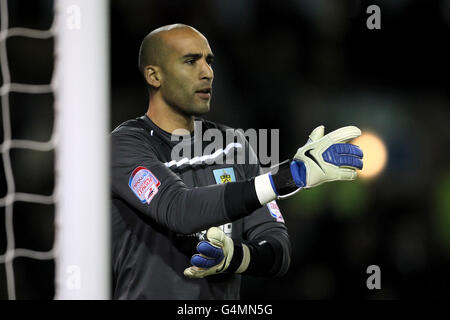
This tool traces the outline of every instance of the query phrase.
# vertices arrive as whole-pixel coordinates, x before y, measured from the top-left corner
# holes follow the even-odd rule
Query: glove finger
[[[338,144],[334,144],[329,148],[326,151],[331,150],[339,154],[340,155],[347,155],[356,156],[360,158],[363,158],[363,152],[360,148],[359,146],[347,143],[336,143]]]
[[[361,130],[355,126],[347,126],[338,129],[326,135],[329,137],[329,138],[333,143],[346,142],[357,137],[361,135]]]
[[[352,180],[356,179],[357,175],[356,171],[352,169],[342,168],[339,169],[340,180]]]
[[[197,254],[195,255],[193,255],[191,259],[191,264],[194,266],[201,268],[210,268],[218,264],[219,264],[222,259],[216,258],[212,258]]]
[[[191,268],[189,267],[190,268],[186,268],[183,273],[184,275],[185,276],[189,278],[193,278],[193,273]]]
[[[344,144],[334,144],[329,147],[322,155],[323,160],[328,163],[338,166],[347,166],[359,169],[362,169],[363,163],[359,157],[363,155],[361,149],[354,145],[348,144]]]
[[[223,247],[226,235],[225,234],[222,230],[216,227],[211,227],[208,231],[206,236],[209,241],[210,242],[214,245],[218,247]]]
[[[205,270],[199,269],[196,267],[188,267],[190,268],[186,268],[183,273],[186,277],[191,278],[201,278],[205,277]]]
[[[324,135],[324,129],[325,129],[323,125],[316,127],[311,133],[309,136],[310,143],[311,142],[316,141],[323,137]]]
[[[215,246],[213,245],[209,242],[205,241],[201,241],[197,246],[197,251],[202,254],[208,257],[215,258],[223,258],[223,249]]]
[[[361,159],[356,157],[344,155],[345,156],[339,156],[338,159],[338,166],[345,166],[360,169],[360,171],[363,167],[363,163]]]

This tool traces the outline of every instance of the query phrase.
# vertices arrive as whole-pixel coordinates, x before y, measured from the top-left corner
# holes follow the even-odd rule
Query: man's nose
[[[202,60],[202,64],[200,74],[200,78],[203,79],[209,80],[213,80],[214,74],[213,70],[210,64],[204,60]]]

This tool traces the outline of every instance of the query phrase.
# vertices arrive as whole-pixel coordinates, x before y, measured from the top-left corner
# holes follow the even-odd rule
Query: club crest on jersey
[[[228,168],[224,168],[212,170],[217,184],[221,184],[231,182],[235,182],[236,180],[233,168],[232,167]]]
[[[144,167],[141,166],[134,169],[129,179],[129,186],[134,193],[142,203],[146,203],[149,204],[158,191],[158,188],[162,183],[155,177],[151,171]]]
[[[274,199],[273,201],[270,202],[266,204],[272,217],[276,219],[277,222],[280,222],[285,223],[284,219],[278,206]]]

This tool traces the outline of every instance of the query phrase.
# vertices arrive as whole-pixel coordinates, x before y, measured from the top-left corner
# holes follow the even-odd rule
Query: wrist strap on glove
[[[301,187],[303,187],[303,183],[300,182],[300,185],[297,185],[297,180],[301,181],[301,177],[295,177],[294,175],[297,171],[291,169],[292,165],[297,165],[289,159],[281,163],[272,170],[277,173],[271,175],[271,179],[273,183],[273,187],[275,192],[276,192],[277,196],[283,196],[288,195],[296,191]]]
[[[275,199],[281,199],[286,198],[297,192],[306,185],[306,169],[304,164],[302,161],[289,159],[272,168],[272,172],[276,172],[275,174],[269,173],[255,177],[255,188],[258,199],[261,204],[265,204]]]
[[[248,247],[240,241],[238,240],[233,240],[234,242],[234,251],[232,259],[228,267],[225,272],[228,273],[241,273],[247,270],[250,260],[250,251]]]

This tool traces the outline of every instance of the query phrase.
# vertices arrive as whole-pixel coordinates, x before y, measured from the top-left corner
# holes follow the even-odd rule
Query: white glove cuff
[[[271,181],[269,176],[270,172],[262,175],[256,176],[254,182],[255,184],[255,188],[258,199],[261,205],[267,204],[269,202],[276,199],[277,195],[273,189]]]
[[[243,244],[242,243],[243,257],[241,264],[235,272],[236,273],[242,273],[246,271],[249,265],[250,261],[250,251],[247,245]]]

